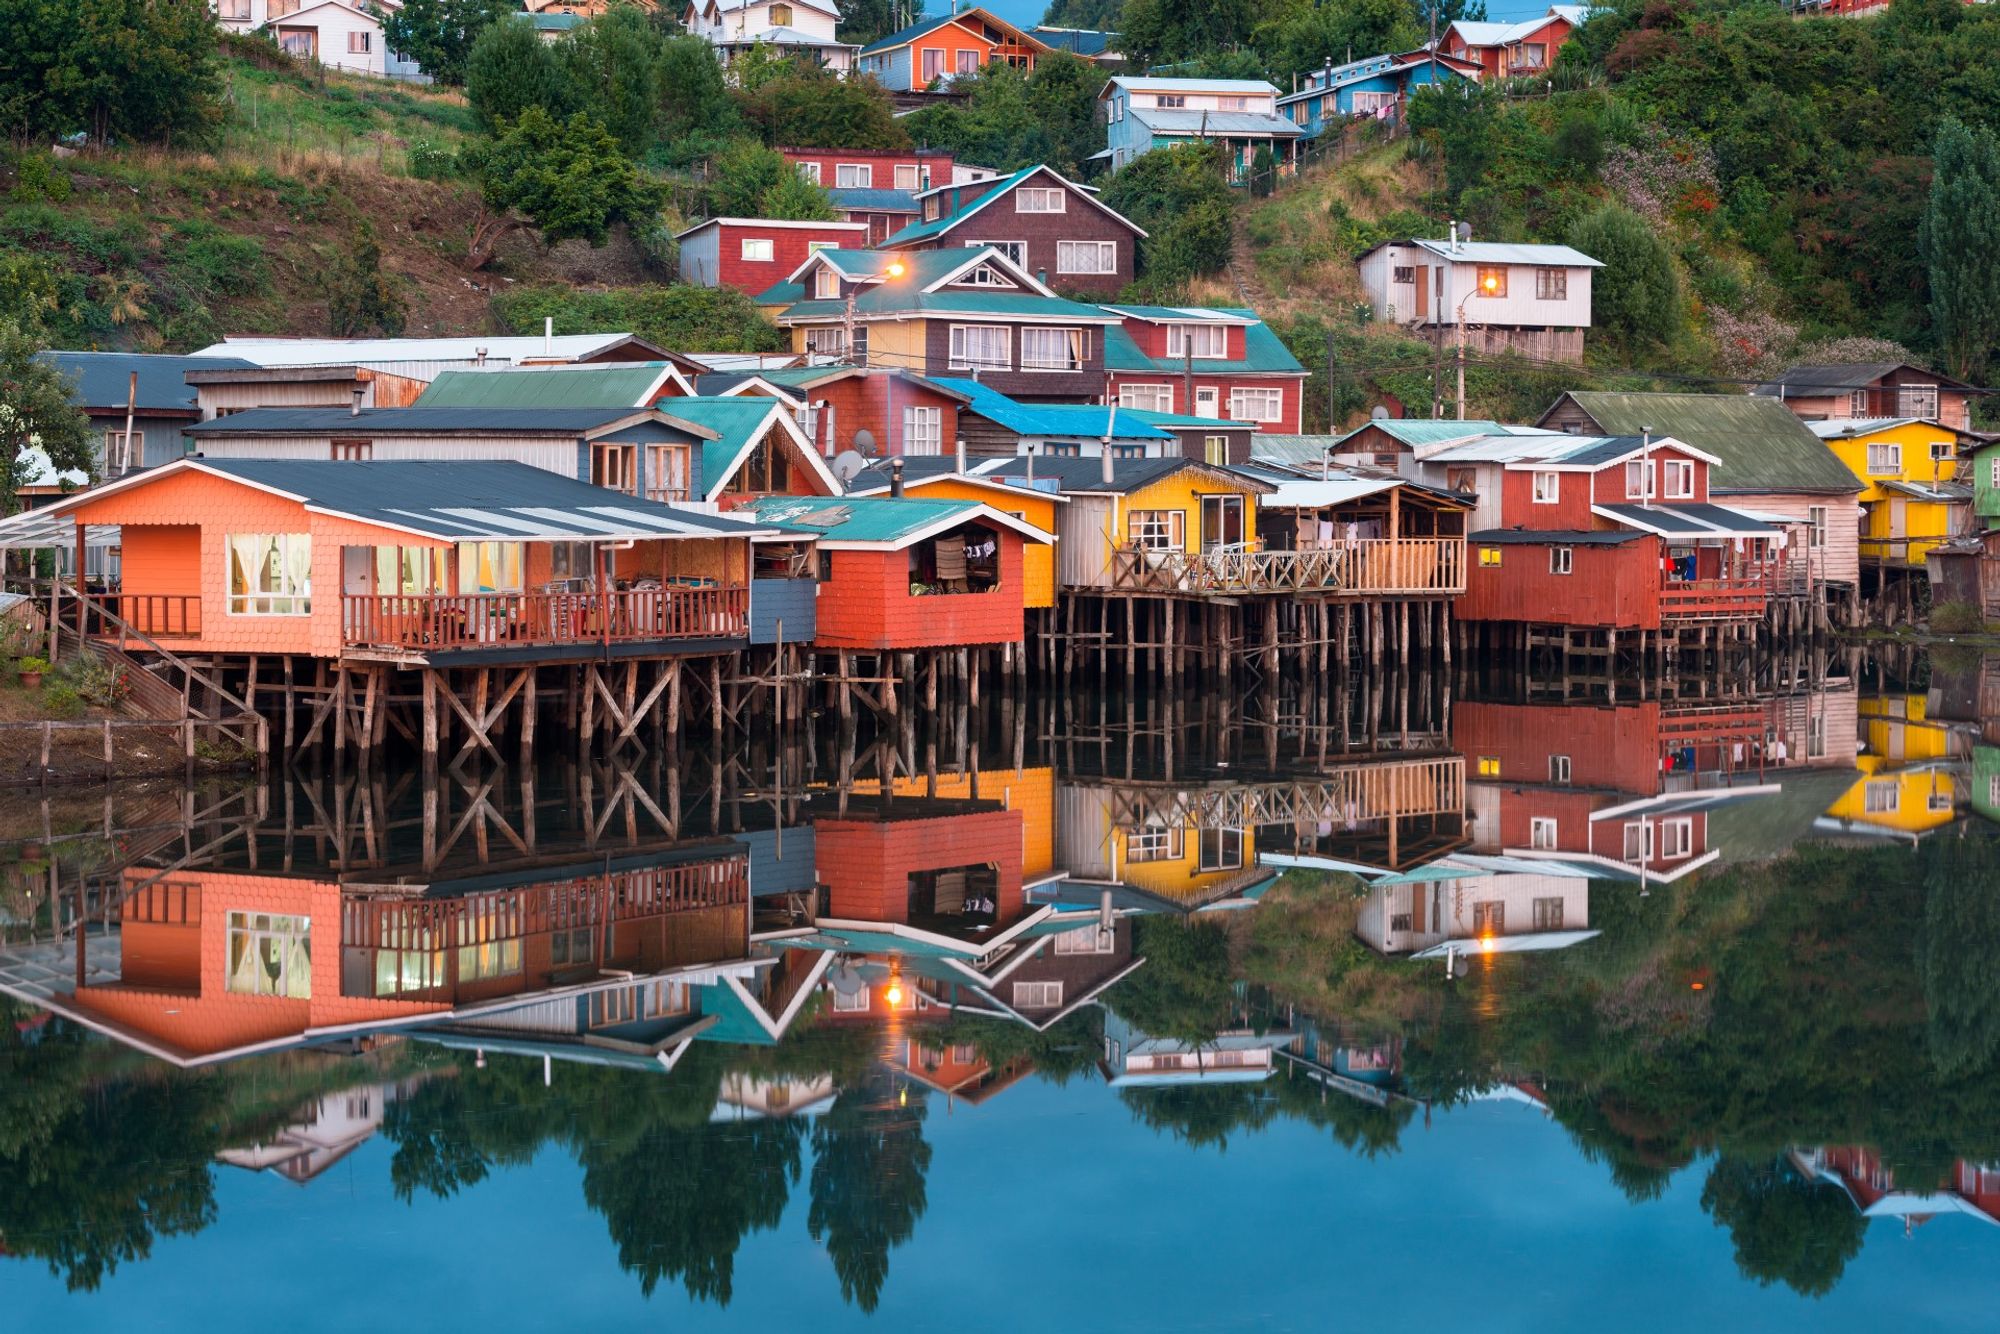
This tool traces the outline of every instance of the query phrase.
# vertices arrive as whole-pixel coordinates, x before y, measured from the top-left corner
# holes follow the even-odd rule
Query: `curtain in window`
[[[1022,333],[1022,359],[1024,368],[1067,370],[1077,370],[1083,367],[1083,333],[1081,329],[1027,328]]]

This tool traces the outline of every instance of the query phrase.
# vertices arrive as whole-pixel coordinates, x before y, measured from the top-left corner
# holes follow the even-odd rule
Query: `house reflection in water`
[[[364,1084],[324,1094],[298,1111],[293,1120],[263,1140],[221,1150],[215,1155],[218,1162],[252,1171],[268,1171],[302,1185],[321,1175],[373,1136],[382,1125],[387,1105],[408,1094],[421,1080]]]
[[[1426,958],[1455,954],[1518,952],[1564,948],[1598,935],[1589,926],[1590,868],[1562,862],[1461,854],[1410,873],[1374,878],[1358,912],[1354,935],[1378,953]]]
[[[1878,1151],[1860,1145],[1793,1149],[1787,1157],[1804,1179],[1841,1189],[1865,1218],[1901,1218],[1907,1232],[1942,1215],[1964,1215],[2000,1227],[2000,1165],[1982,1165],[1961,1159],[1955,1162],[1944,1180],[1931,1189],[1913,1188],[1898,1181],[1896,1173],[1884,1164]]]
[[[1111,1009],[1106,1011],[1104,1027],[1104,1054],[1099,1070],[1112,1088],[1154,1087],[1209,1083],[1259,1082],[1270,1077],[1277,1067],[1277,1054],[1297,1036],[1287,1027],[1272,1027],[1260,1031],[1245,1022],[1222,1030],[1203,1044],[1155,1036],[1138,1029]]]
[[[1914,842],[1957,821],[1957,809],[1971,776],[1972,748],[1969,735],[1929,716],[1929,698],[1918,694],[1885,694],[1862,699],[1859,706],[1861,749],[1854,762],[1861,774],[1814,825],[1819,832],[1883,837]]]

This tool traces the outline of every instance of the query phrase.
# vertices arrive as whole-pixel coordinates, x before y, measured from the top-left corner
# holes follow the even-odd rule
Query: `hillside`
[[[68,346],[185,352],[232,332],[324,335],[334,331],[328,305],[332,287],[351,278],[365,223],[380,251],[380,269],[402,302],[409,334],[473,333],[496,329],[492,297],[520,285],[551,284],[584,288],[641,282],[639,258],[620,236],[601,250],[570,242],[545,252],[527,231],[513,235],[488,270],[469,274],[461,262],[479,205],[477,189],[452,173],[456,153],[476,132],[476,121],[459,93],[331,75],[311,77],[281,60],[231,53],[224,58],[225,118],[213,146],[195,152],[148,147],[0,159],[0,294],[7,304],[41,307],[51,340]]]

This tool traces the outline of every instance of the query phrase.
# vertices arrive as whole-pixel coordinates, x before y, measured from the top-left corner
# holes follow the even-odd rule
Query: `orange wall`
[[[829,915],[834,918],[901,924],[908,918],[908,874],[990,863],[998,867],[1000,889],[996,901],[996,921],[1004,925],[1019,918],[1024,902],[1022,883],[1023,816],[1019,811],[999,810],[930,818],[891,821],[821,820],[815,823],[815,859],[820,880],[829,887]]]
[[[1001,570],[1000,585],[985,593],[911,596],[908,551],[838,550],[831,552],[833,577],[819,586],[816,644],[827,648],[906,649],[1019,642],[1023,636],[1024,581],[1022,556],[1023,538],[1012,530],[999,531]]]

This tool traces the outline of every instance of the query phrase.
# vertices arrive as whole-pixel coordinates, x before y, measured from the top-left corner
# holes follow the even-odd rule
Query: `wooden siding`
[[[1104,350],[1104,326],[1082,326],[1085,353],[1082,371],[1042,371],[1021,369],[1022,342],[1021,329],[1028,327],[1078,328],[1054,319],[1046,325],[1033,326],[1001,320],[1010,330],[1010,370],[980,371],[980,382],[1003,394],[1024,401],[1092,402],[1101,400],[1105,391]],[[971,372],[950,367],[950,330],[953,325],[981,325],[979,316],[939,316],[923,321],[925,374],[963,376]],[[879,322],[871,326],[871,336],[882,327]]]
[[[1004,926],[1020,917],[1023,910],[1021,813],[1009,809],[959,813],[933,818],[884,820],[820,819],[815,826],[816,859],[821,883],[828,887],[828,915],[841,919],[901,924],[910,920],[908,878],[911,873],[990,865],[998,871],[995,922]]]
[[[867,238],[860,226],[844,222],[758,224],[754,221],[720,221],[682,240],[678,268],[683,282],[706,287],[728,286],[755,295],[788,278],[810,255],[813,243],[828,243],[841,248],[859,248]],[[744,241],[770,240],[774,257],[768,260],[746,259],[743,254]]]
[[[1214,388],[1217,419],[1231,418],[1231,395],[1234,388],[1281,391],[1280,420],[1254,423],[1257,431],[1286,434],[1299,433],[1305,380],[1305,373],[1203,373],[1197,361],[1191,375],[1176,371],[1118,371],[1110,374],[1107,393],[1114,397],[1122,385],[1163,387],[1170,391],[1171,412],[1197,416],[1197,398],[1202,390]]]
[[[1826,512],[1826,545],[1810,551],[1809,573],[1812,581],[1856,585],[1860,576],[1859,542],[1860,508],[1849,495],[1814,496],[1795,493],[1734,493],[1717,494],[1716,502],[1735,509],[1773,518],[1790,525],[1791,543],[1783,550],[1787,565],[1796,570],[1807,553],[1805,526],[1810,522],[1809,509],[1823,506]]]
[[[1572,545],[1572,574],[1550,574],[1551,549],[1563,543],[1507,543],[1492,547],[1501,553],[1499,566],[1480,564],[1482,545],[1473,537],[1468,539],[1466,592],[1454,609],[1459,620],[1641,629],[1659,629],[1660,548],[1656,538],[1643,538],[1620,545]]]
[[[1000,584],[981,593],[911,595],[909,569],[910,551],[838,550],[831,552],[832,579],[821,583],[816,642],[822,647],[881,650],[1020,642],[1024,635],[1022,537],[1004,529],[999,534]]]
[[[1024,213],[1018,209],[1018,186],[962,221],[915,244],[914,249],[937,249],[991,242],[1021,242],[1021,267],[1058,292],[1102,299],[1114,296],[1133,280],[1137,232],[1128,222],[1109,214],[1045,169],[1019,183],[1034,188],[1060,188],[1067,196],[1062,213]],[[1060,271],[1060,241],[1109,241],[1115,246],[1115,271],[1103,274],[1073,274]],[[958,198],[969,203],[992,184],[982,182],[959,187]]]
[[[817,584],[816,580],[801,578],[767,578],[752,580],[749,615],[749,640],[754,646],[779,643],[779,630],[782,625],[784,643],[812,643],[816,637]]]

